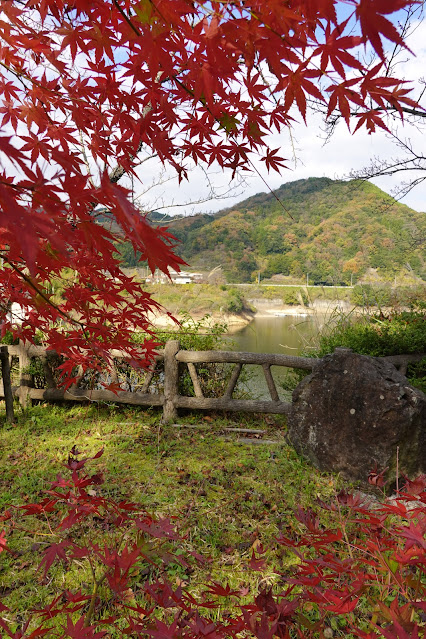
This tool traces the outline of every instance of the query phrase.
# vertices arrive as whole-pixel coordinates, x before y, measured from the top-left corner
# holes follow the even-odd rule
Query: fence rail
[[[9,421],[14,420],[13,405],[13,396],[18,398],[23,409],[33,400],[39,400],[53,402],[59,401],[90,402],[112,402],[143,406],[163,406],[163,421],[167,422],[175,419],[179,408],[199,410],[217,410],[282,414],[287,414],[292,404],[280,399],[271,370],[271,366],[286,367],[307,370],[313,370],[320,360],[311,358],[273,354],[225,351],[189,351],[181,350],[178,340],[171,340],[166,343],[164,350],[157,352],[155,363],[147,372],[140,390],[134,391],[121,390],[116,393],[106,389],[87,389],[78,387],[82,379],[82,373],[78,378],[78,382],[67,390],[56,387],[54,371],[52,361],[58,354],[41,346],[28,345],[21,342],[17,345],[0,347],[0,355],[2,371],[2,382],[0,386],[0,397],[6,400],[6,416]],[[271,400],[257,400],[237,399],[233,396],[244,365],[257,365],[262,367]],[[234,364],[222,397],[205,397],[202,388],[197,370],[196,364]],[[47,388],[34,388],[30,365],[32,358],[41,358]],[[195,397],[180,395],[179,388],[180,365],[185,364],[192,382]],[[409,362],[421,360],[426,354],[416,354],[377,358],[387,360],[405,373]],[[152,392],[152,383],[158,363],[164,364],[164,392]],[[12,387],[10,372],[13,357],[19,359],[19,385]],[[120,351],[112,351],[112,356],[116,359],[125,361],[125,355]],[[112,381],[118,381],[117,372],[112,371]]]

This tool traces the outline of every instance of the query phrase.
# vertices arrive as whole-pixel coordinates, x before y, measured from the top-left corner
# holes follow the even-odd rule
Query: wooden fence
[[[179,408],[202,410],[217,410],[282,414],[287,414],[292,404],[280,399],[271,371],[271,365],[312,371],[320,360],[311,358],[275,354],[223,351],[191,351],[181,350],[177,339],[166,342],[164,350],[157,352],[155,364],[146,374],[140,389],[136,391],[120,391],[116,393],[109,390],[80,388],[78,383],[66,390],[56,386],[52,358],[57,357],[55,351],[47,351],[44,347],[24,344],[0,347],[0,355],[2,370],[2,384],[0,384],[0,397],[5,399],[7,418],[13,420],[13,397],[18,397],[23,409],[33,400],[41,400],[45,401],[110,402],[144,406],[163,406],[163,421],[168,422],[176,418]],[[270,396],[269,400],[234,399],[233,396],[244,365],[257,365],[262,368]],[[196,364],[234,364],[227,385],[221,397],[204,397]],[[195,397],[179,394],[179,363],[186,364],[192,383]],[[46,382],[46,388],[34,388],[30,367],[32,358],[40,358]],[[405,373],[408,362],[421,360],[426,355],[401,355],[385,358]],[[163,368],[163,392],[157,392],[151,387],[156,368],[160,362]],[[13,358],[19,358],[19,385],[12,386],[10,379],[11,362]],[[118,351],[112,351],[112,357],[119,359],[124,356]],[[117,381],[118,377],[113,372],[112,381]]]

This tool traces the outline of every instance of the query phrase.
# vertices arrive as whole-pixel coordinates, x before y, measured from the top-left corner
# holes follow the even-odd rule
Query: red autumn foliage
[[[71,376],[74,364],[96,368],[100,360],[109,361],[111,348],[119,348],[144,366],[151,360],[155,344],[148,341],[141,354],[131,341],[134,327],[149,332],[148,312],[158,307],[136,282],[122,272],[115,245],[125,237],[152,269],[178,269],[183,262],[175,253],[175,241],[166,228],[152,228],[129,199],[129,193],[117,183],[124,173],[134,174],[140,151],[175,169],[181,179],[187,177],[188,161],[238,170],[250,169],[253,156],[261,157],[267,169],[280,170],[284,162],[280,149],[269,149],[266,133],[288,128],[299,115],[306,121],[310,99],[324,102],[330,114],[338,108],[349,126],[355,111],[355,129],[365,126],[369,132],[386,127],[386,108],[401,109],[414,106],[404,79],[391,78],[385,63],[384,42],[404,47],[403,37],[390,19],[393,13],[415,4],[414,0],[287,0],[233,0],[214,4],[201,0],[121,0],[84,2],[80,0],[2,0],[0,23],[1,42],[0,159],[0,284],[4,333],[11,325],[4,315],[13,301],[23,307],[24,321],[17,331],[20,337],[33,342],[37,329],[49,345],[71,360],[62,367],[65,375]],[[364,45],[376,53],[378,62],[367,69],[361,55]],[[110,230],[96,222],[99,209],[105,209],[111,222]]]
[[[87,584],[87,574],[73,575],[74,590],[64,589],[41,609],[30,611],[25,608],[17,614],[0,601],[0,624],[5,638],[24,639],[47,635],[60,639],[111,636],[152,637],[156,639],[221,639],[254,636],[260,639],[323,638],[332,634],[370,639],[381,636],[387,639],[420,639],[424,630],[426,606],[426,477],[407,483],[407,490],[386,503],[364,501],[358,496],[339,492],[330,508],[320,503],[328,519],[331,513],[337,528],[323,524],[319,529],[320,514],[298,508],[295,521],[299,531],[294,539],[283,536],[276,540],[299,558],[292,569],[285,561],[279,583],[286,586],[264,587],[257,593],[250,593],[248,588],[232,589],[227,583],[211,582],[198,598],[187,587],[171,585],[167,578],[168,566],[181,562],[187,569],[193,553],[182,554],[183,542],[168,520],[154,518],[136,504],[115,501],[102,495],[100,474],[87,474],[86,464],[96,458],[79,459],[80,454],[74,447],[67,465],[71,479],[57,478],[48,494],[53,508],[39,510],[36,504],[11,509],[4,519],[11,537],[14,530],[38,531],[43,523],[49,533],[39,538],[47,541],[38,570],[43,570],[43,585],[53,565],[60,564],[65,574],[75,564],[80,572],[84,561],[90,568],[93,583]],[[5,534],[2,530],[0,548],[19,557],[19,553],[6,547]],[[259,546],[259,552],[266,568],[266,550]],[[23,518],[31,517],[23,529]],[[279,576],[280,570],[275,562],[274,570]],[[252,569],[257,572],[262,567],[256,564]]]

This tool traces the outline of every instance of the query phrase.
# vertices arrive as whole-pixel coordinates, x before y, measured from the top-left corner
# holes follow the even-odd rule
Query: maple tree
[[[148,311],[159,308],[141,286],[122,272],[116,245],[124,236],[152,269],[178,269],[183,262],[175,253],[175,241],[165,228],[152,228],[131,202],[128,191],[117,184],[124,174],[134,174],[141,157],[152,156],[175,169],[182,180],[186,177],[189,161],[238,170],[251,167],[254,154],[263,160],[268,171],[286,166],[280,150],[269,146],[267,133],[289,127],[299,115],[307,122],[309,98],[323,102],[329,116],[337,106],[351,130],[386,128],[382,108],[390,104],[399,116],[415,104],[404,81],[387,76],[383,70],[385,41],[404,47],[404,39],[390,19],[391,14],[417,3],[406,0],[267,0],[240,0],[209,2],[202,0],[97,0],[93,2],[54,0],[0,1],[1,120],[3,131],[0,141],[1,270],[0,281],[4,315],[13,301],[23,308],[24,319],[17,332],[21,338],[34,342],[38,330],[48,345],[69,358],[62,368],[69,375],[75,363],[96,368],[117,347],[145,363],[152,357],[155,341],[147,341],[142,356],[131,341],[134,327],[149,332]],[[378,59],[375,65],[366,69],[358,52],[369,46]],[[100,210],[106,210],[112,227],[96,222]],[[3,335],[10,327],[10,319],[2,322]],[[351,115],[352,105],[358,110],[353,125]]]

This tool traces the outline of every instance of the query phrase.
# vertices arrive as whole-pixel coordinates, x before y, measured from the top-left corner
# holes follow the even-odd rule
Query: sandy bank
[[[243,314],[213,313],[207,315],[212,323],[226,323],[230,329],[234,328],[237,329],[249,324],[255,316],[255,313],[247,312]],[[149,320],[155,327],[162,329],[175,329],[177,328],[176,324],[168,314],[157,314],[151,313],[147,315]],[[199,321],[206,317],[205,313],[190,312],[190,316],[195,322]],[[187,315],[183,316],[178,314],[174,317],[178,322],[185,321],[188,317]]]
[[[252,304],[253,308],[253,312],[245,312],[241,314],[234,314],[214,312],[208,315],[213,323],[226,323],[231,330],[236,330],[248,324],[256,317],[282,317],[286,316],[307,317],[319,314],[324,315],[328,315],[337,312],[349,313],[354,307],[345,301],[314,300],[312,306],[308,307],[301,305],[283,305],[281,301],[270,300],[258,301],[256,305]],[[150,313],[149,319],[155,327],[162,329],[172,328],[176,328],[175,322],[166,314],[158,314]],[[204,318],[207,314],[203,313],[192,312],[190,315],[194,321],[198,321]],[[176,315],[177,321],[184,321],[188,316]]]
[[[255,317],[261,317],[294,316],[307,317],[311,315],[323,314],[327,315],[332,313],[339,312],[348,313],[354,309],[354,306],[345,300],[338,300],[334,301],[318,299],[313,301],[309,307],[301,305],[286,305],[282,304],[281,300],[256,300],[257,303],[253,305],[256,309]]]

